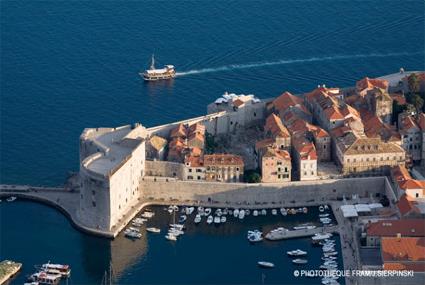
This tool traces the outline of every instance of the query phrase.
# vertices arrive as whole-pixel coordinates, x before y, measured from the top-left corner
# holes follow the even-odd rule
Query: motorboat
[[[222,214],[222,210],[221,209],[217,209],[215,212],[215,215],[220,217]]]
[[[308,212],[308,208],[306,207],[301,208],[303,209],[303,213],[307,214]]]
[[[278,240],[283,239],[286,235],[288,231],[288,229],[281,227],[279,227],[279,228],[271,230],[270,232],[265,235],[265,238],[269,240]]]
[[[195,217],[194,222],[197,224],[201,222],[201,215],[199,214],[198,213]]]
[[[160,229],[158,228],[153,227],[150,227],[146,228],[147,233],[148,232],[155,233],[160,233]]]
[[[324,254],[325,257],[334,256],[338,255],[338,252],[336,251],[333,251],[325,253]]]
[[[297,211],[297,213],[303,213],[303,208],[299,208],[295,211]]]
[[[319,206],[319,211],[322,212],[324,212],[324,206],[322,205]]]
[[[243,219],[245,216],[245,209],[244,211],[243,209],[239,211],[239,219]]]
[[[295,215],[297,212],[297,210],[293,208],[291,208],[289,212],[293,215]]]
[[[185,214],[187,215],[191,215],[193,213],[194,209],[194,207],[186,207],[185,210]]]
[[[129,231],[140,232],[140,230],[138,228],[134,227],[129,227],[128,229]]]
[[[319,214],[320,219],[321,218],[325,218],[330,216],[330,214],[328,213],[324,213],[326,214]]]
[[[301,230],[306,229],[311,230],[309,229],[314,229],[317,227],[313,225],[303,224],[304,225],[294,226],[293,229],[296,230]]]
[[[288,213],[286,209],[285,208],[281,208],[280,211],[283,216],[287,216]]]
[[[239,209],[234,209],[233,214],[234,217],[238,217],[239,215]]]
[[[44,271],[40,271],[31,275],[28,280],[30,281],[37,282],[40,284],[49,285],[54,285],[59,284],[60,281],[62,276],[61,274],[50,274]]]
[[[171,214],[174,212],[178,211],[178,206],[174,205],[170,205],[168,208],[168,212]]]
[[[42,264],[41,269],[43,271],[53,270],[62,276],[67,278],[70,277],[71,273],[71,269],[69,265],[57,264],[53,264],[49,262],[45,264]]]
[[[135,222],[132,222],[131,225],[135,227],[141,227],[143,224]]]
[[[132,220],[132,222],[140,224],[142,224],[148,220],[145,218],[136,218]]]
[[[203,214],[204,212],[204,207],[200,206],[197,208],[197,210],[199,214]]]
[[[172,228],[180,230],[183,230],[184,229],[184,225],[182,224],[177,224],[173,223],[175,224],[170,224],[169,227]]]
[[[329,206],[328,205],[324,205],[324,209],[327,210],[329,210]]]
[[[295,249],[297,250],[287,251],[287,254],[290,256],[303,256],[307,255],[307,252],[305,251],[299,250],[301,249]]]
[[[329,224],[332,220],[333,219],[327,218],[320,218],[320,222],[322,222],[324,224]]]
[[[16,200],[18,198],[14,196],[12,196],[6,199],[7,202],[12,202]]]
[[[245,216],[249,216],[251,212],[248,208],[246,211],[245,209]]]
[[[176,241],[177,239],[178,238],[174,235],[172,234],[169,234],[165,235],[165,238],[168,240],[172,241]]]
[[[251,242],[259,242],[263,240],[262,233],[262,232],[258,230],[253,230],[255,231],[248,231],[247,235],[247,239]]]
[[[224,215],[228,215],[229,210],[226,208],[225,208],[222,213]]]
[[[254,210],[253,212],[253,216],[258,216],[258,210]]]
[[[228,212],[228,213],[231,217],[233,214],[233,210],[229,209]]]
[[[292,263],[302,265],[302,264],[306,264],[309,262],[305,259],[296,259],[292,260]]]
[[[185,215],[181,215],[179,218],[179,222],[178,220],[179,223],[183,223],[187,220],[187,216]]]
[[[265,216],[266,214],[267,216],[267,210],[266,209],[262,209],[261,212],[261,214]]]
[[[329,233],[316,233],[312,238],[313,243],[314,242],[316,241],[318,242],[322,240],[328,239],[333,235]]]
[[[226,216],[222,215],[224,216],[221,216],[221,223],[225,223],[227,220]]]
[[[211,224],[213,221],[214,220],[213,216],[209,215],[211,216],[208,216],[207,220],[207,224]]]
[[[184,231],[178,229],[172,228],[170,230],[169,228],[168,234],[172,234],[172,235],[176,236],[176,237],[184,234]]]
[[[141,216],[142,218],[146,218],[147,219],[152,218],[155,214],[155,213],[150,211],[146,211],[142,213]]]
[[[206,216],[209,216],[211,214],[212,210],[211,208],[206,208],[204,211]]]
[[[271,213],[273,214],[271,215],[277,215],[277,210],[276,209],[272,209]]]
[[[130,231],[126,231],[124,232],[126,237],[133,239],[140,239],[142,235],[141,234],[141,233],[135,231],[129,230]]]
[[[141,72],[138,74],[146,81],[153,81],[171,79],[175,77],[176,73],[175,69],[173,65],[165,65],[163,68],[159,69],[155,68],[155,62],[154,55],[152,55],[151,64],[150,68],[144,71],[143,73]]]
[[[258,264],[258,266],[265,268],[272,268],[276,266],[273,263],[264,261],[260,261],[256,263]]]
[[[216,224],[220,224],[221,222],[221,220],[219,216],[215,216],[214,219],[214,223]]]

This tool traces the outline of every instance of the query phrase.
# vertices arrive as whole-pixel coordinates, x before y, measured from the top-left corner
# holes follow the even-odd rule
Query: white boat
[[[260,261],[256,263],[258,264],[258,266],[265,268],[272,268],[276,266],[273,263],[264,261]]]
[[[204,214],[204,207],[200,206],[197,208],[198,213],[200,214]]]
[[[208,216],[207,220],[207,224],[211,224],[212,223],[214,219],[213,216]]]
[[[227,220],[226,216],[222,215],[224,216],[221,216],[221,223],[225,223]]]
[[[215,215],[220,217],[222,214],[222,210],[221,209],[217,209],[215,212]]]
[[[185,215],[181,215],[179,218],[179,223],[183,223],[187,220],[187,216]]]
[[[287,251],[287,254],[290,256],[303,256],[307,255],[307,252],[305,251],[299,250],[301,249],[295,249],[297,250]]]
[[[146,228],[146,231],[153,233],[160,233],[160,229],[158,228],[153,227],[150,227]]]
[[[281,208],[280,211],[283,216],[287,216],[288,213],[286,209],[285,208]]]
[[[239,215],[239,210],[238,209],[234,209],[233,214],[234,217],[238,217]]]
[[[324,212],[324,206],[322,205],[319,206],[319,211],[322,212]]]
[[[326,214],[319,214],[319,216],[320,218],[324,218],[329,217],[330,214],[328,213],[324,213]]]
[[[262,209],[261,212],[262,215],[267,215],[267,213],[266,209]]]
[[[305,224],[304,225],[294,226],[293,229],[296,230],[310,229],[314,229],[317,227],[313,225],[309,225]]]
[[[329,233],[317,233],[312,237],[312,241],[319,241],[330,238],[333,235]]]
[[[245,209],[244,211],[243,209],[239,211],[239,219],[243,219],[245,216]]]
[[[194,222],[197,224],[201,222],[201,215],[199,214],[197,214],[195,218]]]
[[[269,240],[278,240],[283,239],[286,235],[288,231],[288,229],[281,227],[278,228],[271,231],[265,235],[265,238]]]
[[[174,235],[172,234],[169,234],[165,235],[165,238],[168,240],[172,241],[176,241],[177,239],[178,238]]]
[[[214,219],[214,223],[216,224],[220,224],[221,222],[221,220],[219,216],[215,216]]]
[[[155,68],[155,64],[154,55],[152,55],[151,64],[150,68],[138,74],[146,81],[154,81],[174,78],[176,76],[176,72],[173,65],[166,65],[161,69],[157,69]]]
[[[172,228],[180,230],[183,230],[184,229],[184,225],[180,224],[177,224],[173,223],[175,224],[170,224],[169,227]]]
[[[324,253],[325,258],[326,257],[338,255],[338,252],[337,251],[334,251],[330,252]]]
[[[277,210],[276,209],[272,209],[272,215],[277,215]]]
[[[169,228],[168,234],[171,234],[177,237],[178,236],[183,235],[184,233],[183,231],[178,229],[172,228],[170,230]]]
[[[143,224],[138,223],[134,222],[132,222],[131,225],[135,227],[141,227]]]
[[[258,216],[258,210],[254,210],[253,212],[253,216]]]
[[[301,264],[299,265],[303,264],[307,264],[309,262],[305,259],[295,259],[291,261],[295,264]]]
[[[194,207],[186,207],[185,210],[186,215],[191,215],[193,213],[194,209]]]
[[[332,222],[332,219],[328,218],[320,218],[320,222],[322,222],[324,224],[330,224],[328,223]]]
[[[140,232],[140,230],[138,228],[134,227],[129,227],[128,229],[129,231]]]
[[[304,214],[308,213],[308,208],[306,207],[301,208],[303,209],[303,213],[306,213]]]
[[[208,216],[211,214],[212,210],[211,208],[206,208],[204,211],[205,215]]]
[[[129,230],[131,231],[125,231],[125,236],[129,238],[136,239],[140,239],[142,235],[141,234],[141,233],[135,231]]]
[[[333,260],[337,260],[337,257],[331,256],[327,257],[322,257],[321,260],[324,261]]]
[[[12,202],[16,200],[18,198],[14,196],[12,196],[6,199],[7,202]]]
[[[253,230],[255,231],[248,231],[247,235],[247,239],[251,242],[259,242],[263,240],[262,233],[262,232],[258,230]]]
[[[43,271],[53,270],[59,274],[63,276],[61,277],[69,277],[71,274],[71,269],[69,265],[57,264],[53,264],[49,261],[48,263],[42,264],[41,269]]]
[[[152,218],[155,214],[155,213],[150,211],[146,211],[142,213],[141,216],[142,218],[146,218],[147,219]]]
[[[249,216],[251,212],[248,208],[246,211],[245,209],[245,216]]]
[[[137,218],[136,218],[131,221],[138,224],[142,224],[147,221],[147,219]]]
[[[50,285],[54,285],[59,284],[60,280],[62,276],[61,274],[50,274],[44,271],[40,271],[31,275],[29,278],[30,281],[38,282],[39,284]]]
[[[222,213],[224,215],[228,215],[229,210],[226,208],[225,208]]]
[[[228,213],[231,217],[233,214],[233,210],[229,209],[231,210],[228,210]]]
[[[328,205],[324,205],[324,209],[327,210],[329,209],[329,206]]]

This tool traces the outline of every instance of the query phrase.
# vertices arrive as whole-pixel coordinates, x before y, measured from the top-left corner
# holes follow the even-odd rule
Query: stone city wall
[[[145,172],[146,176],[165,177],[176,178],[182,180],[184,179],[184,164],[180,163],[165,161],[146,161],[145,170]]]
[[[142,199],[166,201],[174,200],[183,201],[196,201],[207,202],[211,200],[220,203],[238,203],[254,205],[260,203],[280,203],[289,205],[293,204],[304,205],[314,202],[319,203],[333,199],[342,199],[343,196],[351,198],[353,194],[357,194],[361,197],[368,197],[377,193],[391,195],[392,191],[391,185],[385,177],[349,178],[338,180],[302,181],[273,184],[217,183],[213,182],[177,181],[155,180],[146,176],[142,182]]]

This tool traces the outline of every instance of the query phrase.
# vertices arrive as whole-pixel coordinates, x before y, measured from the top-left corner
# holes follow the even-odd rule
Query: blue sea
[[[115,1],[64,1],[0,0],[0,131],[0,183],[44,185],[61,185],[70,171],[78,171],[78,142],[80,134],[85,127],[108,127],[140,122],[147,127],[204,114],[207,105],[225,92],[252,93],[261,98],[277,96],[286,91],[299,93],[311,90],[319,84],[330,86],[350,86],[364,76],[373,77],[396,72],[402,67],[406,70],[425,70],[425,4],[423,0],[327,1]],[[228,236],[207,232],[190,235],[180,243],[174,245],[154,241],[154,237],[121,251],[122,242],[128,245],[127,240],[111,242],[87,236],[75,231],[61,214],[45,206],[24,202],[0,205],[1,223],[0,258],[12,258],[24,262],[25,269],[50,257],[73,264],[73,283],[98,284],[111,255],[126,260],[127,254],[135,257],[123,272],[118,282],[129,283],[195,284],[204,281],[211,283],[262,283],[260,271],[237,261],[254,260],[266,253],[282,252],[287,243],[246,249],[242,230]],[[172,81],[146,84],[137,73],[147,68],[153,52],[159,65],[174,64],[180,75]],[[277,270],[268,272],[264,282],[289,284],[302,281],[284,276]],[[302,280],[311,284],[316,281]]]

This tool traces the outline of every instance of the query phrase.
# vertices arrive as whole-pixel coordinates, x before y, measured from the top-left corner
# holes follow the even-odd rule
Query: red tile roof
[[[400,186],[401,183],[412,178],[410,174],[405,166],[396,166],[391,169],[391,174],[396,183]]]
[[[405,189],[403,190],[414,189],[421,189],[425,190],[425,181],[423,181],[412,179],[410,179],[405,181],[400,184],[400,188]]]
[[[186,135],[186,129],[183,124],[179,124],[178,126],[172,129],[170,133],[170,137],[174,138],[175,137],[185,137]]]
[[[275,143],[275,139],[269,138],[268,138],[256,142],[255,147],[255,148],[257,151],[263,148],[268,147],[272,147]]]
[[[418,126],[420,127],[423,132],[425,132],[425,113],[421,113],[419,116],[418,122]]]
[[[413,263],[409,261],[409,262],[402,263],[404,262],[394,263],[384,263],[383,265],[383,269],[386,270],[396,270],[398,271],[411,270],[415,272],[424,272],[425,270],[425,263],[421,262],[413,262]]]
[[[381,240],[381,251],[383,262],[400,262],[405,261],[412,262],[425,261],[425,237],[400,237],[402,238],[394,237],[383,237]]]
[[[185,161],[186,164],[189,164],[190,167],[202,167],[203,165],[203,159],[201,157],[197,156],[186,156]]]
[[[325,115],[327,119],[332,121],[335,120],[343,120],[344,118],[344,117],[341,113],[336,106],[332,106],[330,107],[325,109],[324,112]]]
[[[275,137],[280,137],[289,138],[290,136],[289,132],[285,126],[283,124],[280,118],[274,114],[270,114],[266,120],[266,123],[264,128],[265,132],[269,132]]]
[[[235,99],[237,100],[233,101],[233,105],[237,107],[239,107],[243,105],[244,103],[245,105],[245,102],[239,99]]]
[[[404,219],[400,220],[383,220],[373,223],[369,224],[367,230],[367,236],[395,237],[399,234],[404,237],[406,236],[413,237],[425,237],[425,223],[423,219]]]
[[[403,94],[397,93],[391,93],[393,94],[389,94],[391,98],[395,101],[400,105],[405,105],[407,103],[406,100],[405,96]]]
[[[269,147],[268,147],[266,152],[263,157],[277,157],[284,160],[289,160],[290,162],[291,158],[289,152],[285,150],[280,150],[275,148]]]
[[[275,110],[279,111],[288,109],[290,106],[294,106],[298,104],[302,106],[303,100],[303,99],[293,95],[290,93],[286,91],[278,97],[272,101],[272,105],[275,109]]]
[[[404,216],[409,213],[412,212],[419,212],[419,211],[415,205],[416,203],[408,198],[406,194],[403,194],[400,198],[398,202],[397,201],[397,206],[402,216]]]
[[[294,138],[293,145],[295,149],[298,153],[302,161],[303,160],[317,160],[317,153],[314,144],[303,137]]]
[[[375,87],[376,87],[387,90],[386,89],[388,88],[389,84],[390,83],[386,80],[378,79],[373,79],[366,77],[362,79],[358,81],[357,80],[356,87],[358,90],[371,89]]]

